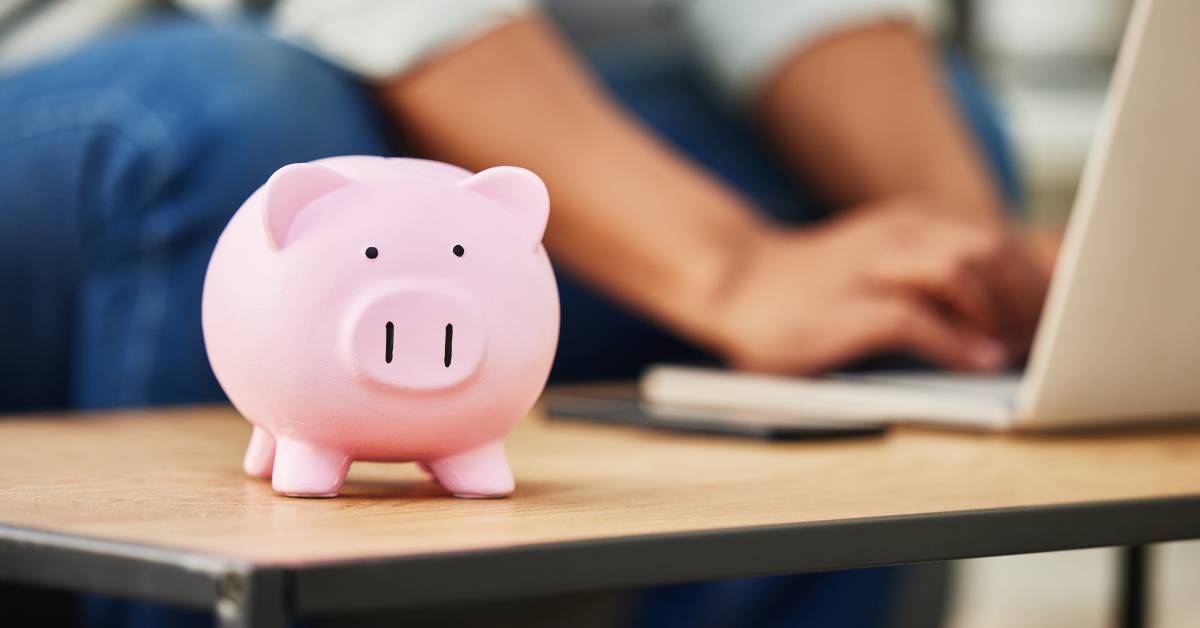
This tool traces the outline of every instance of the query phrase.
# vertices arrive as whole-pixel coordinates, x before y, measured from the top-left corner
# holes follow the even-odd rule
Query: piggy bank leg
[[[333,497],[337,495],[351,463],[350,457],[344,453],[321,445],[281,437],[278,439],[272,478],[273,490],[286,495],[300,497]]]
[[[247,474],[253,477],[267,478],[271,477],[274,462],[276,445],[274,437],[263,428],[255,426],[245,453],[243,464],[244,469]]]
[[[440,484],[455,496],[469,498],[481,498],[502,497],[511,493],[514,488],[514,480],[506,458],[503,441],[495,441],[474,449],[447,457],[428,462],[428,468]]]

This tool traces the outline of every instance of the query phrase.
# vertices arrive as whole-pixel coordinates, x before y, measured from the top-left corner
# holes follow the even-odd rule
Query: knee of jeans
[[[281,166],[341,154],[387,154],[390,144],[377,110],[363,85],[344,71],[304,51],[245,26],[220,26],[183,19],[168,19],[146,23],[98,44],[48,70],[72,75],[68,85],[85,81],[84,99],[94,99],[93,94],[127,104],[91,128],[118,136],[126,150],[117,158],[92,159],[85,166],[104,175],[86,177],[102,186],[86,194],[105,199],[105,210],[95,213],[112,228],[96,232],[119,235],[90,239],[108,247],[116,237],[130,238],[127,246],[137,250],[184,241],[210,246],[228,216]]]
[[[347,72],[299,48],[244,25],[219,26],[187,21],[163,25],[146,34],[142,44],[155,67],[146,68],[148,75],[160,80],[162,106],[172,110],[164,117],[183,127],[176,133],[202,151],[218,146],[231,148],[241,160],[257,158],[276,167],[288,162],[305,161],[334,154],[386,152],[388,146],[380,114],[364,85]]]

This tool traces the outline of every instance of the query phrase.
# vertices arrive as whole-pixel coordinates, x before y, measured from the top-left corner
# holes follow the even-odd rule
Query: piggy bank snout
[[[364,298],[352,312],[349,325],[349,359],[357,371],[376,383],[411,390],[435,390],[452,387],[468,379],[478,370],[486,351],[486,329],[475,300],[448,286],[427,285],[384,289]]]

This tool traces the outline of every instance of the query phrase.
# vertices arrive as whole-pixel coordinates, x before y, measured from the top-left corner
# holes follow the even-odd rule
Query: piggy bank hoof
[[[502,499],[508,497],[512,492],[504,492],[506,493],[486,494],[462,493],[451,493],[455,498],[482,500],[493,499]]]
[[[427,467],[439,484],[454,496],[462,498],[483,499],[504,497],[512,493],[515,483],[505,455],[503,442],[496,441],[462,453],[429,462]]]
[[[243,466],[245,472],[252,477],[271,478],[274,464],[276,443],[274,437],[267,431],[261,427],[255,426],[244,457]]]
[[[293,497],[336,497],[343,483],[351,461],[347,454],[318,445],[284,438],[277,439],[272,478],[273,487],[276,492]]]

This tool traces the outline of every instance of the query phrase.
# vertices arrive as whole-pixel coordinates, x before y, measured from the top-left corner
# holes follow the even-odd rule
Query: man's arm
[[[766,227],[743,199],[689,163],[618,109],[603,93],[552,30],[535,17],[510,23],[383,86],[384,101],[401,123],[406,140],[414,142],[422,153],[476,170],[500,164],[524,166],[539,174],[548,185],[554,205],[545,242],[555,258],[592,284],[701,342],[711,339],[706,313],[722,274]]]
[[[812,373],[872,351],[907,348],[955,369],[991,369],[1001,365],[1005,351],[979,330],[982,312],[992,305],[982,297],[998,250],[985,238],[935,216],[895,203],[808,231],[790,230],[762,221],[746,201],[668,147],[626,115],[600,89],[548,26],[533,17],[504,25],[381,86],[383,102],[420,153],[475,169],[506,163],[528,167],[546,180],[554,204],[545,240],[556,261],[614,298],[747,369]]]
[[[1002,202],[979,153],[944,87],[936,54],[913,26],[901,21],[882,21],[829,37],[793,54],[763,85],[753,103],[764,125],[791,164],[834,207],[844,207],[885,198],[918,198],[931,207],[944,208],[970,216],[999,219]]]

